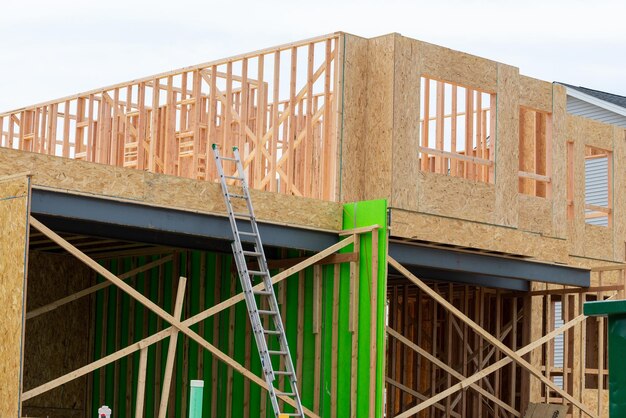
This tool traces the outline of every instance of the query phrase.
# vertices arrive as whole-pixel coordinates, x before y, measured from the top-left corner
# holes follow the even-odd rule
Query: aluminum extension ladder
[[[220,156],[218,146],[214,143],[212,147],[234,239],[232,248],[252,327],[258,349],[265,380],[269,388],[269,393],[274,412],[277,418],[292,416],[305,418],[297,386],[297,379],[280,314],[258,228],[255,217],[245,174],[237,147],[233,147],[234,158]],[[279,411],[278,396],[290,397],[296,405],[295,412],[287,413]],[[287,377],[290,383],[290,391],[282,392],[274,388],[273,383],[279,375]],[[223,160],[236,163],[237,170],[234,176],[224,174]],[[233,212],[232,198],[245,201],[247,211]],[[228,179],[240,184],[242,190],[241,194],[230,193],[228,186]],[[273,358],[283,359],[285,370],[274,370],[272,363]],[[261,315],[270,317],[274,329],[265,329],[261,320]],[[272,337],[278,344],[279,350],[268,349],[269,341]],[[256,297],[266,301],[267,310],[258,308]],[[254,289],[254,281],[260,281],[264,284],[265,290]],[[248,244],[244,247],[241,240],[242,235],[255,244]],[[249,268],[250,261],[256,261],[258,265],[256,270]]]

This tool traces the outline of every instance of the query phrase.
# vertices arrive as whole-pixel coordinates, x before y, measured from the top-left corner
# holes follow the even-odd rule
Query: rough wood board
[[[596,412],[598,403],[598,389],[583,389],[582,401],[587,405]],[[599,415],[601,417],[609,417],[609,397],[608,390],[602,390],[601,394],[602,398],[602,409]]]
[[[551,155],[552,163],[552,173],[551,173],[553,213],[553,236],[560,238],[567,238],[567,150],[566,99],[567,101],[565,87],[557,84],[553,84],[552,134],[551,142],[552,144],[552,151]]]
[[[0,275],[2,282],[0,289],[0,342],[0,380],[2,388],[0,392],[0,417],[13,417],[20,416],[20,404],[22,372],[23,330],[24,307],[27,267],[26,252],[28,241],[29,179],[25,177],[6,181],[0,181]],[[16,170],[12,173],[18,172],[24,170]]]
[[[418,46],[418,53],[422,75],[432,78],[444,81],[448,81],[459,85],[481,90],[487,92],[496,92],[497,88],[497,62],[483,58],[424,42],[414,40],[413,42]]]
[[[517,227],[518,219],[517,195],[518,187],[518,172],[519,162],[518,158],[519,136],[519,72],[517,68],[498,63],[497,106],[497,119],[495,153],[495,177],[496,195],[495,208],[496,216],[495,223],[506,226]]]
[[[495,189],[494,185],[434,173],[418,172],[418,190],[417,199],[420,212],[449,217],[491,224],[495,222]]]
[[[345,40],[343,49],[342,76],[340,80],[340,92],[342,98],[339,104],[339,127],[340,131],[338,135],[341,149],[341,159],[338,158],[340,174],[339,194],[339,201],[353,201],[362,200],[363,190],[363,159],[364,149],[362,145],[366,139],[367,81],[368,39],[346,34],[342,36]]]
[[[542,261],[565,263],[568,259],[567,244],[565,240],[542,236],[538,234],[492,225],[405,211],[398,209],[391,209],[391,236],[460,246],[532,257]]]
[[[33,185],[84,193],[105,197],[128,200],[156,206],[166,206],[202,212],[225,214],[225,208],[219,184],[104,165],[8,149],[0,147],[0,176],[26,170],[33,172]],[[342,219],[342,205],[337,203],[252,190],[251,193],[255,208],[255,213],[260,220],[278,223],[285,223],[318,229],[340,230]]]
[[[552,83],[522,75],[520,75],[519,82],[520,105],[545,112],[552,113]]]
[[[626,171],[624,167],[626,164],[626,130],[622,128],[614,127],[614,150],[613,159],[614,163],[613,176],[613,213],[614,243],[614,253],[613,260],[624,262],[626,254],[626,249],[625,245],[626,239],[626,199],[624,199],[621,191],[625,190],[626,186]],[[620,169],[615,169],[616,165]]]
[[[27,390],[42,384],[89,363],[90,303],[89,298],[82,298],[46,314],[27,321],[24,349],[24,389]],[[70,255],[58,255],[35,252],[29,255],[28,299],[27,306],[28,311],[44,305],[88,287],[94,283],[94,274],[88,267]],[[57,409],[67,414],[73,413],[82,416],[88,408],[85,397],[86,393],[87,377],[83,376],[49,392],[24,402],[24,416],[34,416],[42,410],[52,411]]]
[[[575,141],[583,141],[585,145],[612,151],[613,145],[614,126],[579,116],[567,114],[568,126],[577,127],[577,136],[571,135],[571,139]]]
[[[552,213],[553,207],[551,199],[544,198],[520,194],[518,197],[518,203],[519,211],[518,226],[519,230],[537,233],[547,236],[552,236],[553,225],[553,221]]]
[[[585,224],[584,227],[583,254],[584,257],[609,261],[613,261],[614,257],[614,247],[613,232],[611,228],[595,225]]]
[[[529,407],[524,416],[524,418],[565,418],[570,405],[539,404],[531,403]]]
[[[370,39],[368,43],[368,58],[366,140],[361,142],[360,147],[364,148],[364,162],[360,172],[364,183],[363,187],[365,200],[390,197],[392,180],[392,149],[394,114],[393,110],[394,92],[394,61],[395,33],[381,37]]]
[[[417,194],[419,169],[418,164],[418,157],[420,108],[420,86],[419,49],[417,44],[413,40],[397,35],[395,39],[394,92],[393,103],[393,170],[393,182],[390,206],[398,207],[409,210],[417,210],[418,204]]]

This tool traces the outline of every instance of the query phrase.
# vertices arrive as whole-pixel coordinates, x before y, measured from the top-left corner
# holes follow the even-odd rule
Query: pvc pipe
[[[202,418],[203,393],[204,387],[204,380],[191,380],[190,401],[189,414],[189,418]]]

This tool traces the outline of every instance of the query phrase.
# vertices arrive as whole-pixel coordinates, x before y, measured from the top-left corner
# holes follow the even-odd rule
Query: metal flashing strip
[[[424,277],[436,280],[457,281],[461,283],[472,283],[487,287],[504,288],[514,290],[528,290],[528,281],[534,281],[582,287],[590,287],[590,270],[567,266],[522,260],[429,247],[391,242],[389,248],[389,255],[411,270],[415,269]]]
[[[214,250],[230,252],[230,243],[232,235],[227,217],[147,205],[135,203],[33,188],[31,213],[40,218],[55,230],[135,241],[197,249]],[[259,222],[259,228],[264,237],[265,244],[269,246],[314,251],[320,251],[339,241],[338,235],[330,232]]]

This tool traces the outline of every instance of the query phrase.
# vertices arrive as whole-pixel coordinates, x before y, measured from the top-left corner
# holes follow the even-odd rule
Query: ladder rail
[[[268,388],[273,409],[277,417],[281,415],[278,396],[286,396],[292,398],[296,405],[296,413],[290,413],[286,415],[304,417],[300,396],[297,386],[297,378],[272,282],[262,242],[253,207],[245,171],[237,147],[233,147],[234,158],[220,156],[218,147],[214,143],[212,147],[228,216],[234,239],[231,245],[250,319],[262,366],[263,372]],[[275,388],[273,383],[280,376],[289,377],[290,393]],[[243,199],[246,205],[247,213],[234,211],[231,198]],[[236,162],[236,172],[232,175],[225,175],[222,161]],[[230,193],[227,179],[241,182],[241,194],[235,193]],[[266,290],[255,292],[253,288],[252,277],[260,277]],[[245,242],[253,241],[254,251],[245,250],[241,239],[242,235],[254,238]],[[266,329],[260,317],[261,314],[270,316],[274,329]],[[283,366],[286,370],[275,370],[272,361],[273,357],[284,360]],[[279,349],[270,349],[267,339],[273,337],[278,339]],[[258,265],[257,269],[249,269],[246,257],[256,259]],[[268,308],[260,309],[256,297],[263,298],[267,301]],[[243,228],[244,224],[249,225],[249,231]]]

